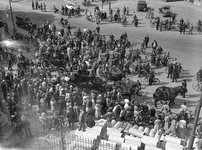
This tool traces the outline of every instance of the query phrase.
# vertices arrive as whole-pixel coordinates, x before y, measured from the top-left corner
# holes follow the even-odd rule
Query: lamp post
[[[61,150],[65,150],[65,146],[63,132],[63,127],[62,122],[64,118],[62,117],[64,116],[60,116],[59,119],[60,130],[61,142]]]
[[[202,87],[201,89],[201,93],[200,100],[199,99],[197,106],[196,107],[196,111],[193,127],[191,132],[190,139],[188,145],[188,150],[193,150],[193,146],[195,137],[195,133],[197,125],[197,124],[199,117],[202,104]]]
[[[111,0],[109,0],[109,12],[111,9]]]
[[[14,21],[12,8],[11,1],[13,0],[9,0],[9,4],[10,8],[11,18],[13,26],[14,36],[16,31],[16,30]]]

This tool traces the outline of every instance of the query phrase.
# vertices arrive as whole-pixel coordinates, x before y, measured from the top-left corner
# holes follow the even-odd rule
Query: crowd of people
[[[67,29],[62,28],[59,33],[56,33],[56,26],[45,19],[43,23],[35,32],[31,32],[30,35],[35,42],[37,46],[36,52],[34,58],[29,59],[21,53],[16,56],[17,72],[15,75],[12,69],[12,59],[8,57],[9,66],[6,74],[4,67],[2,73],[1,91],[3,100],[1,101],[2,111],[10,116],[12,122],[18,123],[19,133],[20,135],[23,128],[27,136],[32,136],[29,122],[26,118],[25,109],[32,110],[32,105],[36,104],[38,107],[39,122],[40,121],[44,130],[49,130],[53,128],[59,128],[59,120],[64,124],[66,119],[70,129],[75,129],[75,123],[79,122],[79,130],[85,131],[86,126],[91,127],[95,125],[95,119],[105,118],[109,124],[113,119],[140,125],[146,121],[147,124],[152,126],[157,130],[163,128],[165,134],[173,134],[177,135],[177,129],[184,125],[180,120],[186,120],[185,127],[189,122],[187,115],[187,108],[185,102],[181,107],[180,114],[176,116],[172,114],[170,106],[166,103],[162,106],[162,113],[157,112],[154,106],[150,106],[146,103],[138,103],[133,97],[129,100],[123,96],[123,90],[114,84],[111,89],[107,89],[103,92],[88,87],[82,88],[80,83],[77,82],[73,84],[69,81],[79,76],[82,79],[93,77],[93,81],[89,84],[96,84],[95,77],[99,78],[103,81],[99,84],[107,83],[109,77],[107,74],[116,76],[116,72],[112,72],[112,68],[118,68],[117,70],[126,75],[136,71],[140,78],[146,72],[150,78],[149,85],[151,85],[155,75],[151,65],[158,67],[161,65],[168,66],[169,70],[168,77],[171,77],[173,82],[178,80],[180,72],[180,64],[174,60],[169,63],[170,57],[170,53],[163,54],[163,48],[155,41],[151,43],[153,49],[150,60],[147,56],[147,53],[143,53],[138,50],[133,49],[126,32],[121,35],[117,40],[112,33],[108,38],[100,34],[100,29],[91,30],[85,27],[83,30],[79,27],[72,35],[70,23]],[[149,44],[149,37],[147,34],[142,41],[141,47],[145,52]],[[53,75],[55,72],[58,68],[62,68],[64,74],[59,74]],[[128,78],[125,83],[128,87],[132,86]],[[141,85],[138,81],[137,90],[141,91]],[[133,63],[137,64],[131,71],[130,67]],[[126,91],[131,94],[130,88]],[[186,82],[181,85],[187,86]],[[127,15],[127,7],[125,12]],[[145,58],[141,57],[145,54]],[[143,117],[149,117],[146,119]]]

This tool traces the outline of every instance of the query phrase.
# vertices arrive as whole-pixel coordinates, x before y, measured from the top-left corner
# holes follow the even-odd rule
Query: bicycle
[[[202,82],[196,82],[198,83],[194,83],[193,82],[192,87],[195,91],[200,92],[201,91],[202,83]]]
[[[148,82],[149,78],[149,76],[143,76],[139,78],[141,79],[140,80],[144,83]],[[158,78],[153,78],[153,84],[157,85],[161,82],[160,81]]]
[[[153,21],[152,20],[151,18],[150,21],[150,27],[153,28],[155,27],[155,23],[157,22]]]

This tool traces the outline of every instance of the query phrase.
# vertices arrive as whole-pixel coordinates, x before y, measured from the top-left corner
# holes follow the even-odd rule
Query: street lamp
[[[188,150],[192,150],[193,149],[193,145],[195,137],[195,133],[198,121],[199,117],[202,104],[202,90],[201,88],[201,92],[200,101],[199,99],[198,103],[196,107],[196,111],[193,127],[191,132],[190,139],[188,145]]]
[[[9,0],[10,11],[12,23],[13,25],[14,36],[16,31],[13,15],[12,6],[11,4],[12,0]]]
[[[109,0],[109,12],[111,9],[111,0]]]

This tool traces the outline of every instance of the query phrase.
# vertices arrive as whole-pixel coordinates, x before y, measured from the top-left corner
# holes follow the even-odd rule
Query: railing
[[[72,150],[76,149],[81,150],[79,149],[84,150],[121,150],[123,149],[119,146],[113,144],[107,143],[102,143],[99,138],[95,139],[91,139],[72,134],[67,134],[65,135],[64,136],[64,144],[65,150]],[[54,135],[52,134],[48,136],[47,135],[44,137],[40,137],[38,140],[39,150],[62,150],[61,137],[58,135]]]
[[[2,128],[1,126],[0,132],[0,136],[3,137],[5,136],[12,127],[12,124],[9,122],[7,122]]]
[[[8,140],[10,138],[12,138],[10,137],[16,133],[17,124],[16,126],[16,124],[12,124],[14,125],[10,125],[12,126],[8,132],[3,136],[3,141]]]

